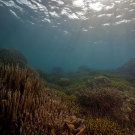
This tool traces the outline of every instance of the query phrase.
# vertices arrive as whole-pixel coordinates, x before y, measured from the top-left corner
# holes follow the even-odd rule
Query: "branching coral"
[[[68,96],[64,93],[62,92],[58,92],[61,98],[61,101],[65,103],[68,107],[69,109],[70,107],[70,111],[77,112],[81,109],[79,104],[75,95],[72,95]]]
[[[98,90],[89,90],[83,91],[77,94],[78,100],[83,107],[84,107],[86,112],[88,113],[89,112],[92,116],[97,117],[105,117],[109,118],[118,124],[121,129],[122,133],[125,135],[130,135],[134,133],[135,131],[134,124],[135,126],[135,117],[134,112],[135,114],[135,108],[134,106],[135,102],[135,98],[130,95],[127,94],[117,90],[113,88],[104,89],[106,88]],[[86,126],[87,128],[87,125]]]
[[[35,106],[33,111],[28,111],[24,121],[21,121],[21,126],[20,131],[22,135],[25,133],[28,134],[48,134],[48,135],[51,134],[51,130],[55,129],[55,132],[60,134],[64,125],[64,120],[67,115],[69,115],[69,111],[68,113],[67,108],[60,100],[57,99],[57,93],[48,89],[44,89],[37,98],[36,96],[34,102],[33,106],[34,105]]]
[[[122,92],[119,91],[113,88],[91,89],[78,92],[77,97],[78,101],[75,96],[74,95],[68,96],[62,93],[49,88],[46,88],[36,72],[31,68],[26,68],[22,69],[18,66],[0,65],[0,133],[3,135],[30,135],[73,135],[86,135],[93,134],[98,134],[97,131],[102,131],[103,135],[107,134],[116,135],[120,135],[120,133],[117,129],[115,124],[111,121],[104,118],[103,117],[107,117],[117,123],[124,135],[130,135],[134,132],[135,118],[135,109],[134,105],[135,103],[135,99],[130,97]],[[94,117],[87,120],[85,126],[83,120],[76,117],[73,115],[83,116],[77,114],[79,110],[80,112],[80,107],[77,105],[79,100],[80,105],[86,109],[86,111],[91,113]],[[95,78],[97,79],[102,80],[102,78]],[[102,119],[98,117],[102,116]],[[111,125],[108,128],[107,125]],[[94,125],[90,123],[94,123]],[[111,127],[113,130],[112,132]]]
[[[19,132],[19,128],[20,124],[19,125],[20,120],[25,118],[26,113],[33,110],[35,106],[34,107],[35,98],[34,98],[43,88],[43,84],[35,72],[30,68],[26,69],[20,69],[18,65],[14,67],[12,64],[12,66],[6,65],[6,66],[2,64],[1,66],[0,64],[0,113],[1,129],[1,133],[6,134],[8,134],[9,131],[9,135],[12,131],[16,132],[14,134],[17,132]],[[22,118],[19,116],[23,114],[24,115]]]
[[[123,103],[124,95],[123,93],[112,88],[106,88],[102,89],[98,90],[99,89],[91,90],[81,91],[77,94],[78,100],[82,106],[89,110],[94,115],[101,116],[99,115],[103,116],[112,115],[113,112],[117,110],[121,107]]]
[[[117,129],[117,125],[113,122],[105,118],[95,118],[89,117],[86,121],[86,127],[85,134],[90,135],[122,135],[122,133]]]
[[[36,73],[33,69],[29,67],[30,68],[25,68],[23,69],[19,68],[19,65],[14,66],[12,65],[13,66],[5,65],[1,64],[0,67],[0,88],[3,87],[6,89],[13,91],[19,90],[22,94],[26,88],[27,89],[27,93],[31,91],[35,93],[38,93],[39,90],[43,88],[44,85],[43,84]]]
[[[68,118],[68,120],[71,121],[70,117],[72,113],[71,112],[67,106],[63,103],[61,99],[60,94],[55,91],[48,88],[45,88],[43,83],[33,69],[30,68],[20,69],[18,65],[16,67],[7,65],[8,66],[1,65],[0,68],[0,122],[0,131],[3,135],[7,135],[11,134],[18,135],[18,134],[23,135],[27,134],[36,135],[41,135],[45,134],[50,135],[55,133],[55,135],[59,135],[63,133],[65,128],[65,118],[69,117]],[[77,133],[82,132],[82,129],[80,128]],[[68,135],[69,133],[71,131],[68,131]]]

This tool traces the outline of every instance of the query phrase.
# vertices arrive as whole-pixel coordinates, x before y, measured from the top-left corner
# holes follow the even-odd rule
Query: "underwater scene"
[[[0,135],[135,135],[135,0],[0,0]]]

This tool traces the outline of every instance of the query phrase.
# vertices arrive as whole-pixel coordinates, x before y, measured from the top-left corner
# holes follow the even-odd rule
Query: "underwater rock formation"
[[[135,77],[135,58],[133,58],[131,59],[125,63],[123,63],[125,64],[117,69],[116,68],[116,72],[123,74],[127,74],[132,76]]]
[[[44,70],[40,69],[36,69],[36,70],[38,73],[40,77],[41,78],[45,80],[46,81],[48,81],[48,75]]]
[[[87,87],[92,89],[99,88],[108,87],[110,85],[110,81],[109,78],[108,78],[104,76],[97,76],[91,79],[88,79],[85,83]]]
[[[18,50],[10,49],[0,48],[0,62],[6,64],[13,64],[14,66],[19,63],[20,68],[21,67],[25,67],[27,62],[26,58],[24,56],[21,52],[17,51]]]
[[[61,78],[62,78],[66,77],[66,73],[64,71],[61,67],[53,67],[52,71],[51,72],[48,76],[47,81],[51,83],[54,83]]]
[[[56,84],[63,87],[67,87],[67,86],[71,85],[71,81],[67,78],[61,78],[55,82]]]
[[[61,76],[62,78],[65,74],[64,70],[60,67],[53,67],[52,72],[52,74],[56,74]]]
[[[87,72],[91,71],[91,69],[85,65],[81,65],[78,69],[77,71],[80,72]]]

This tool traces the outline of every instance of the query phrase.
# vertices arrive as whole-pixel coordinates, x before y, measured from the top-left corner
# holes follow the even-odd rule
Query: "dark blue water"
[[[66,71],[73,70],[77,70],[78,67],[82,65],[86,65],[91,68],[100,69],[110,69],[116,68],[122,65],[123,63],[131,58],[135,57],[135,0],[92,0],[27,0],[0,0],[0,47],[9,48],[13,48],[18,50],[22,52],[27,59],[29,64],[34,67],[42,69],[46,71],[51,71],[53,67],[61,67]]]

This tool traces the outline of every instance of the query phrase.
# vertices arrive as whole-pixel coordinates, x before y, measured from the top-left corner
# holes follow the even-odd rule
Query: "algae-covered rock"
[[[19,62],[19,66],[21,67],[25,67],[27,62],[27,61],[23,54],[19,51],[12,49],[0,48],[0,62],[6,64],[10,64],[17,65]]]
[[[108,87],[110,85],[110,81],[108,77],[103,76],[99,75],[101,76],[96,76],[93,78],[87,79],[85,83],[87,87],[92,89],[97,88],[102,88],[100,87],[104,88],[102,87]]]
[[[120,67],[116,70],[118,73],[127,74],[132,76],[135,77],[135,58],[133,58],[131,59],[125,63],[124,64],[124,65]]]
[[[60,67],[53,67],[52,72],[52,74],[55,74],[61,76],[62,78],[65,74],[64,70]]]
[[[80,72],[89,72],[90,70],[90,68],[85,65],[81,65],[78,69],[77,71]]]
[[[70,85],[71,85],[71,81],[67,78],[60,78],[60,79],[56,81],[56,84],[60,86],[66,87]]]
[[[45,80],[46,81],[48,81],[48,75],[44,70],[40,69],[36,69],[36,70],[41,78]]]

